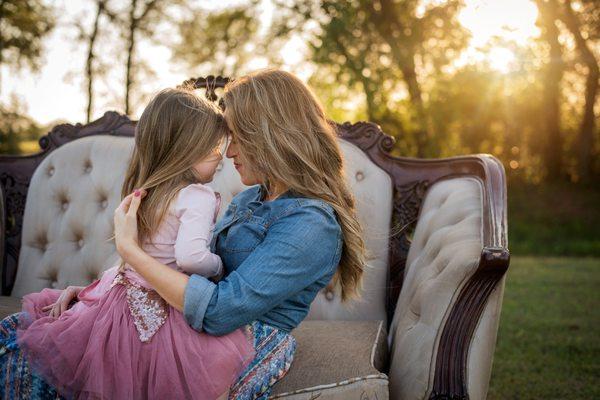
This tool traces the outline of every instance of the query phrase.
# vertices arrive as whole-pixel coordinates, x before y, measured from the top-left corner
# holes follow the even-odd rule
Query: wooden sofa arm
[[[483,181],[483,245],[478,267],[462,288],[448,316],[439,340],[436,357],[433,388],[429,399],[468,399],[467,376],[468,370],[467,366],[469,350],[473,337],[489,297],[508,270],[510,256],[507,245],[506,196],[506,183],[503,165],[496,159],[489,156],[480,158],[486,175]]]
[[[3,266],[4,264],[5,251],[4,248],[5,244],[6,218],[6,213],[4,195],[4,189],[2,184],[0,182],[0,262]],[[0,274],[0,289],[2,286],[2,274]]]

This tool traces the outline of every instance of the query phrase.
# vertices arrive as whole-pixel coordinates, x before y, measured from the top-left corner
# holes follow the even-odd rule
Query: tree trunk
[[[88,102],[86,114],[87,123],[90,123],[93,104],[93,87],[94,75],[93,62],[95,58],[94,47],[98,33],[99,21],[104,9],[105,4],[105,0],[97,0],[97,10],[92,31],[89,37],[88,45],[89,45],[86,63],[87,90],[88,98]]]
[[[411,118],[413,125],[417,127],[416,131],[417,157],[425,157],[426,151],[430,136],[428,119],[425,110],[422,95],[422,91],[417,76],[415,62],[415,50],[411,44],[411,38],[405,36],[404,28],[395,17],[399,14],[396,8],[398,3],[388,0],[380,0],[380,10],[372,9],[371,14],[373,17],[372,22],[378,31],[381,38],[390,46],[392,57],[402,72],[403,79],[407,86],[411,103],[414,108]]]
[[[126,71],[125,94],[125,114],[129,116],[130,110],[130,94],[134,79],[132,71],[134,51],[135,51],[135,35],[137,28],[138,19],[135,18],[135,13],[137,6],[137,0],[132,0],[129,16],[129,26],[127,42],[127,58]]]
[[[580,30],[580,22],[572,9],[570,0],[566,0],[563,21],[575,39],[576,46],[580,54],[582,60],[586,65],[588,69],[588,74],[586,79],[585,102],[583,117],[580,128],[578,144],[578,153],[579,157],[578,168],[579,178],[583,181],[589,181],[592,174],[592,152],[594,135],[595,123],[594,107],[598,89],[598,81],[600,74],[598,63],[594,55],[588,46],[587,41],[583,37]]]
[[[4,59],[3,58],[3,54],[4,44],[2,35],[0,32],[0,94],[1,92],[1,85],[2,77],[1,70],[3,63]],[[4,17],[4,8],[5,0],[0,0],[0,28]]]
[[[402,74],[407,85],[410,98],[415,110],[412,117],[413,123],[418,127],[416,133],[417,157],[422,158],[426,157],[426,149],[428,145],[430,137],[428,126],[428,122],[422,98],[422,92],[417,78],[414,60],[411,58],[407,63],[401,66]]]
[[[536,0],[543,24],[543,37],[550,47],[550,60],[546,66],[543,92],[544,126],[546,135],[542,152],[548,180],[557,180],[564,175],[562,160],[562,150],[563,146],[560,128],[561,121],[560,116],[560,86],[564,70],[564,64],[562,58],[562,47],[558,39],[559,35],[559,30],[555,23],[558,17],[558,5],[556,0]]]
[[[356,80],[360,82],[363,87],[363,90],[365,94],[367,114],[367,118],[369,121],[377,123],[376,106],[374,96],[370,79],[364,76],[362,72],[364,68],[364,65],[362,59],[355,60],[351,54],[347,50],[344,44],[337,36],[335,42],[339,51],[346,59],[346,64]]]

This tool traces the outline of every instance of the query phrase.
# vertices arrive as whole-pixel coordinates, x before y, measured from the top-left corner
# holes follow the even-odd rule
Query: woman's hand
[[[125,197],[115,211],[114,216],[115,243],[118,252],[124,261],[127,262],[130,255],[135,251],[140,249],[138,241],[137,211],[141,202],[142,197],[146,194],[144,190],[136,190],[135,192]]]
[[[50,310],[49,316],[56,318],[58,318],[62,313],[68,309],[69,305],[73,300],[77,298],[78,294],[86,287],[82,286],[69,286],[63,290],[56,302],[52,304],[46,306],[42,308],[42,311],[46,311]]]

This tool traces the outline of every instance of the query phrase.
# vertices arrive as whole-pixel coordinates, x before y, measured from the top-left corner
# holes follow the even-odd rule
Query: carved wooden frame
[[[476,327],[490,295],[509,267],[509,252],[507,248],[506,195],[506,184],[504,168],[499,160],[488,154],[471,155],[441,159],[420,159],[404,157],[395,157],[390,154],[395,139],[383,133],[378,125],[368,122],[348,123],[340,124],[334,123],[340,136],[363,150],[372,161],[390,175],[393,185],[393,206],[392,225],[399,228],[391,238],[389,259],[387,301],[388,321],[391,321],[402,285],[411,232],[416,224],[422,202],[432,184],[441,180],[464,176],[474,177],[481,182],[483,189],[483,246],[477,270],[465,283],[449,313],[439,340],[436,356],[433,388],[430,395],[430,399],[468,399],[466,382],[468,351]],[[83,137],[102,134],[133,137],[135,122],[115,112],[107,112],[103,117],[87,125],[60,124],[40,140],[41,152],[30,156],[14,156],[0,155],[0,205],[5,204],[1,217],[6,223],[5,229],[2,277],[2,294],[9,295],[16,276],[23,214],[28,186],[35,169],[48,154],[65,143]],[[228,78],[210,76],[206,78],[190,79],[183,84],[205,89],[207,98],[216,100],[215,88],[221,88],[228,82]]]

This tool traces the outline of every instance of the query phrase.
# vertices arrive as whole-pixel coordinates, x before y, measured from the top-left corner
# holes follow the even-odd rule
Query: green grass
[[[508,237],[511,254],[518,255],[563,256],[589,256],[600,257],[600,188],[591,186],[587,187],[566,183],[549,183],[541,185],[508,184]]]
[[[488,399],[585,399],[600,398],[600,258],[558,258],[512,257],[506,284],[503,306]]]

